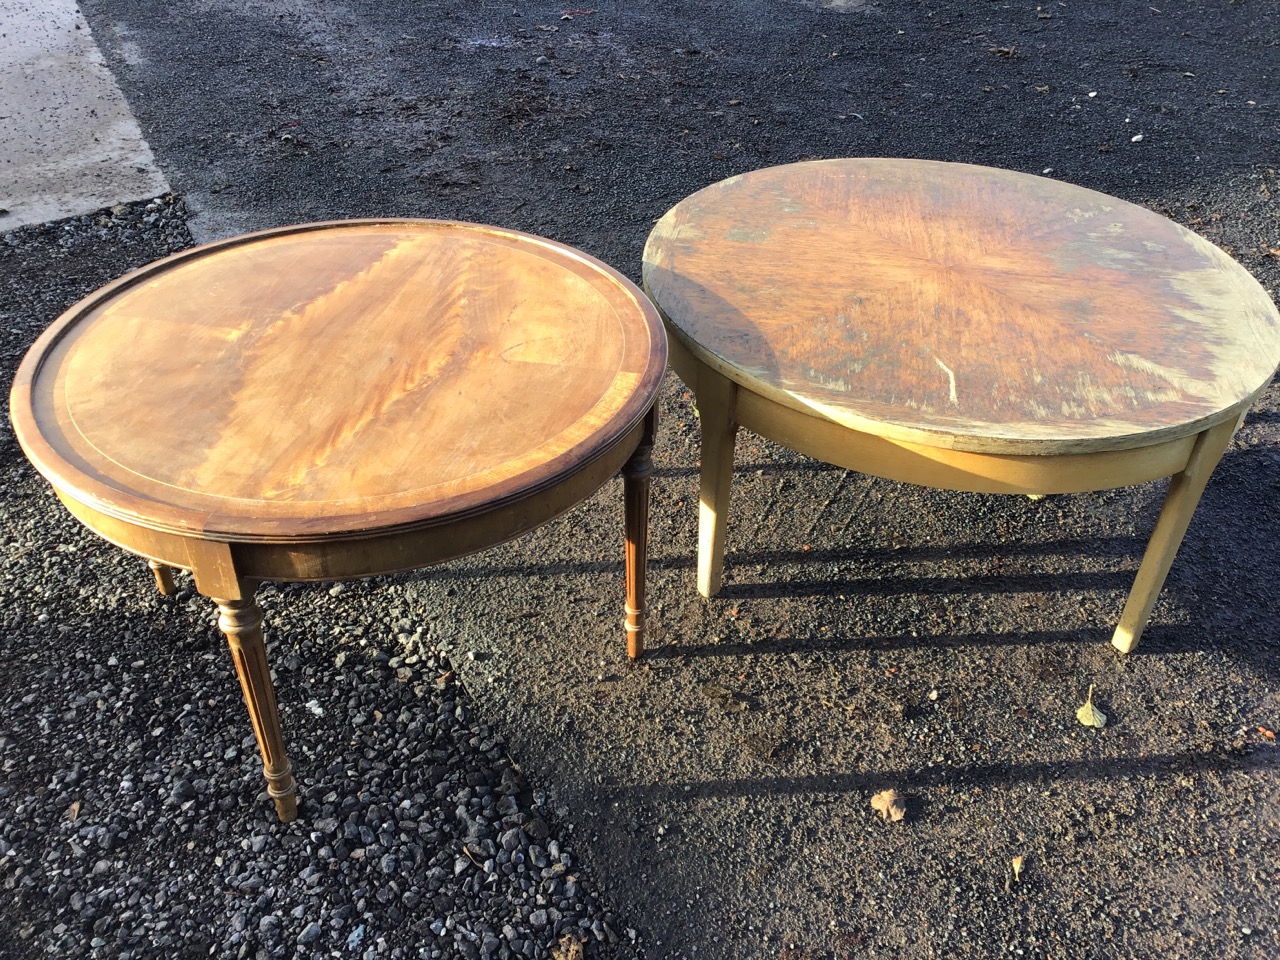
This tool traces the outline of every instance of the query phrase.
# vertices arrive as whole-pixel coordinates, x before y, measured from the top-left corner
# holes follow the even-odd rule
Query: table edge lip
[[[655,305],[638,285],[607,263],[570,245],[522,231],[471,221],[394,217],[362,217],[288,225],[250,232],[191,247],[135,268],[75,302],[45,328],[25,353],[15,373],[9,396],[11,427],[26,458],[55,490],[99,514],[152,530],[202,540],[229,542],[295,543],[352,539],[436,526],[480,515],[551,489],[590,466],[632,432],[657,402],[668,361],[667,327]],[[510,237],[552,249],[570,260],[582,263],[630,295],[650,335],[651,350],[635,387],[608,431],[569,469],[560,466],[530,484],[518,485],[499,498],[467,503],[468,498],[456,497],[442,501],[438,510],[424,514],[420,505],[387,510],[387,522],[370,523],[379,513],[349,513],[311,518],[258,518],[231,530],[210,526],[210,519],[227,515],[164,504],[165,516],[182,522],[167,522],[138,508],[159,502],[106,484],[71,482],[71,477],[92,480],[58,454],[38,426],[32,391],[48,354],[87,312],[123,291],[185,261],[275,235],[298,234],[344,226],[375,226],[384,224],[453,226]],[[461,501],[466,505],[451,510],[450,504]],[[323,532],[310,532],[307,528],[324,526]]]
[[[936,449],[991,456],[1057,456],[1094,453],[1133,451],[1200,433],[1247,410],[1269,386],[1280,365],[1251,393],[1237,402],[1198,419],[1145,431],[1101,437],[1062,436],[1041,438],[978,436],[940,429],[935,431],[858,416],[850,411],[846,417],[837,417],[787,391],[760,380],[693,340],[658,307],[669,336],[698,363],[710,369],[761,399],[818,420],[829,422],[849,431],[875,436],[891,441]]]

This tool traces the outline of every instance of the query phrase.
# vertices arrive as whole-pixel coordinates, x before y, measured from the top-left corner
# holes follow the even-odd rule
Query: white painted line
[[[0,209],[0,232],[23,225],[85,214],[104,207],[163,194],[170,190],[99,50],[73,0],[0,0]]]

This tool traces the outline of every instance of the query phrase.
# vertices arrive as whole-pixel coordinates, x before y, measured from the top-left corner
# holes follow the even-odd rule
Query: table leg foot
[[[737,428],[735,413],[737,385],[729,380],[707,371],[705,377],[700,377],[697,401],[701,424],[701,451],[699,534],[697,588],[702,596],[709,598],[719,592],[722,583],[723,561]]]
[[[643,655],[646,612],[645,605],[650,488],[653,467],[651,454],[657,427],[657,408],[655,404],[646,415],[644,433],[635,451],[623,468],[625,513],[625,571],[626,587],[625,626],[628,656],[634,660]]]
[[[233,600],[214,599],[220,610],[219,625],[227,639],[235,664],[254,731],[263,760],[268,792],[274,801],[280,819],[286,823],[296,818],[296,785],[285,749],[264,641],[262,611],[250,594],[247,599]]]
[[[1205,487],[1212,472],[1224,453],[1238,424],[1237,420],[1231,420],[1209,429],[1198,436],[1187,464],[1182,472],[1172,477],[1161,511],[1112,640],[1112,645],[1122,653],[1129,653],[1137,644],[1149,620],[1152,610]]]
[[[274,802],[278,817],[281,822],[288,823],[294,821],[297,815],[297,807],[296,788],[291,788],[288,794],[280,796],[273,796]]]
[[[154,560],[149,560],[148,565],[154,575],[157,587],[161,595],[170,596],[176,594],[176,585],[173,576],[174,572],[173,568]]]

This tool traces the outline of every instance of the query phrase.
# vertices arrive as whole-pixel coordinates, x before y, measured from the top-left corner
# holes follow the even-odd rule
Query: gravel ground
[[[1121,659],[1106,644],[1160,502],[1162,485],[1037,501],[920,490],[809,462],[748,435],[740,441],[724,595],[708,604],[693,592],[698,425],[687,391],[668,380],[653,499],[653,652],[633,669],[621,649],[621,487],[614,483],[571,515],[498,550],[400,578],[262,589],[286,735],[303,790],[297,823],[273,822],[233,671],[204,600],[156,597],[144,566],[84,533],[62,510],[4,432],[0,704],[6,769],[0,806],[0,875],[13,898],[0,915],[0,947],[17,957],[96,956],[477,956],[489,945],[549,956],[567,928],[585,938],[586,957],[842,960],[865,957],[1278,957],[1280,816],[1276,497],[1280,494],[1280,392],[1274,384],[1247,419],[1209,487],[1138,653]],[[184,10],[147,0],[85,0],[85,12],[198,236],[309,219],[388,213],[497,222],[575,244],[634,275],[651,221],[693,189],[742,170],[814,156],[901,155],[985,163],[1060,177],[1152,207],[1226,247],[1274,293],[1280,283],[1277,22],[1268,4],[779,2],[603,4],[587,15],[549,7],[201,0]],[[98,284],[186,242],[181,204],[22,231],[0,243],[5,377],[44,323]],[[868,802],[889,786],[907,798],[906,820],[883,824]],[[1110,722],[1103,732],[1081,728],[1074,714],[1090,687]]]

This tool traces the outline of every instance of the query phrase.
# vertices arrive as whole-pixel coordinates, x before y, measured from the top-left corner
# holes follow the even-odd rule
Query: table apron
[[[99,512],[58,490],[58,496],[69,511],[94,532],[125,550],[169,566],[193,571],[200,593],[226,599],[241,599],[244,584],[263,580],[302,581],[346,579],[412,570],[463,556],[512,539],[551,520],[591,496],[622,468],[645,435],[643,419],[598,458],[555,486],[484,512],[420,528],[297,542],[227,542],[156,530]]]
[[[232,547],[229,543],[156,530],[97,511],[55,487],[55,492],[68,511],[93,532],[122,549],[170,567],[198,572],[197,588],[206,596],[232,600],[249,599],[253,590],[243,591],[235,568]]]
[[[1178,474],[1188,464],[1198,433],[1134,449],[1053,455],[1011,455],[961,451],[885,438],[859,431],[779,405],[739,386],[735,406],[737,424],[798,452],[862,473],[939,489],[988,493],[1029,494],[1064,494],[1128,486]]]

